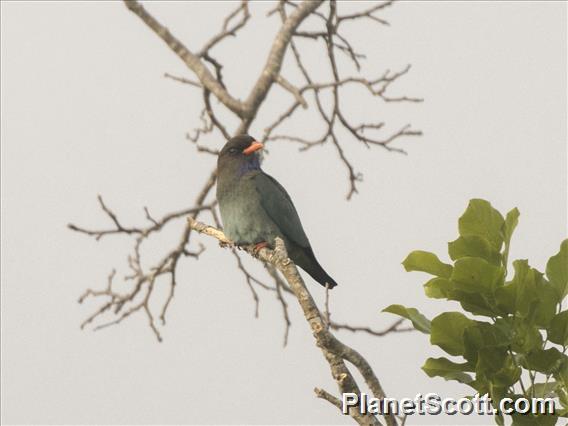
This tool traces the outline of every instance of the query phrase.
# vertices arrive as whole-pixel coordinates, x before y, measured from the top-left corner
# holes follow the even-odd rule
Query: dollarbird
[[[315,256],[292,200],[282,185],[262,170],[260,164],[259,150],[264,146],[249,135],[239,135],[229,140],[218,154],[218,177],[216,194],[220,210],[225,235],[238,246],[253,245],[258,249],[266,247],[274,248],[275,237],[279,237],[284,241],[290,259],[324,287],[334,288],[337,284],[321,266]]]

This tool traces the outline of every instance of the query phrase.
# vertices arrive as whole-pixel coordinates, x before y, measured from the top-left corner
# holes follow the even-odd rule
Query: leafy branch
[[[478,317],[484,317],[485,321],[476,320],[461,312],[453,311],[443,312],[431,321],[415,309],[393,304],[384,310],[409,319],[417,330],[430,335],[430,342],[450,355],[462,358],[457,362],[444,357],[427,359],[422,368],[430,377],[441,377],[468,385],[481,395],[489,394],[496,411],[495,420],[498,425],[504,425],[504,415],[499,410],[500,403],[505,397],[515,401],[521,398],[553,398],[557,403],[553,414],[512,412],[513,425],[554,425],[560,416],[568,416],[568,311],[561,309],[568,292],[568,239],[562,242],[559,252],[548,260],[545,274],[530,266],[526,259],[513,261],[514,275],[507,282],[507,265],[512,235],[518,223],[519,211],[515,208],[504,217],[485,200],[473,199],[459,221],[459,237],[448,244],[448,253],[453,264],[442,262],[435,254],[423,251],[414,251],[402,262],[407,271],[420,271],[435,276],[424,284],[426,297],[458,302],[466,313]],[[551,406],[541,405],[541,410]]]

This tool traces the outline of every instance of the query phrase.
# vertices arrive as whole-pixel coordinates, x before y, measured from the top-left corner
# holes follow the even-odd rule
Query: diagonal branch
[[[293,102],[270,123],[264,123],[263,141],[281,139],[300,144],[303,150],[328,143],[332,145],[347,170],[350,188],[348,198],[357,192],[357,184],[362,178],[349,159],[350,153],[338,132],[349,133],[351,137],[365,146],[379,146],[389,151],[403,152],[390,144],[399,138],[421,134],[407,125],[391,135],[374,136],[384,129],[381,119],[370,123],[352,124],[340,107],[345,104],[345,86],[361,86],[378,100],[385,102],[420,102],[421,99],[404,96],[395,97],[386,95],[390,85],[409,71],[409,67],[394,73],[387,71],[373,79],[359,75],[343,75],[337,67],[335,55],[346,55],[358,72],[365,56],[355,50],[350,40],[339,32],[340,24],[368,19],[383,24],[387,22],[375,15],[393,1],[372,4],[359,12],[346,15],[337,14],[338,4],[333,0],[326,3],[330,13],[317,11],[324,0],[295,2],[280,0],[274,10],[280,14],[281,23],[263,68],[245,101],[234,98],[223,81],[224,62],[210,55],[213,49],[228,38],[236,35],[249,21],[248,1],[244,0],[226,17],[219,32],[194,53],[172,34],[136,0],[124,0],[126,7],[159,36],[196,76],[191,79],[167,75],[170,79],[201,89],[204,106],[201,115],[201,124],[190,137],[198,151],[216,155],[218,150],[203,144],[201,140],[217,131],[224,141],[232,135],[247,133],[274,83],[279,85],[291,94]],[[164,324],[167,309],[174,296],[178,261],[184,256],[198,257],[203,249],[189,250],[190,236],[194,230],[212,235],[227,245],[231,244],[219,231],[193,220],[206,209],[220,227],[213,202],[206,204],[216,180],[215,168],[199,192],[193,208],[173,212],[160,218],[154,218],[145,207],[144,211],[149,224],[143,227],[129,227],[122,224],[115,213],[99,199],[102,210],[112,223],[110,229],[90,230],[69,224],[70,229],[99,239],[107,235],[121,234],[132,237],[135,241],[133,254],[128,257],[128,264],[133,273],[125,279],[132,284],[132,290],[119,293],[113,284],[114,272],[109,276],[106,289],[97,291],[88,289],[80,300],[91,297],[102,301],[97,310],[85,320],[83,327],[108,311],[115,317],[106,324],[98,325],[95,329],[118,323],[137,312],[144,313],[156,338],[161,339],[154,317]],[[287,298],[293,293],[300,305],[336,381],[340,392],[359,392],[359,386],[348,368],[347,361],[358,370],[375,396],[384,397],[382,387],[367,361],[356,351],[338,340],[329,330],[345,330],[379,336],[392,332],[407,331],[395,323],[384,331],[326,321],[318,309],[295,267],[287,258],[285,247],[280,242],[275,251],[264,249],[259,253],[273,282],[267,284],[248,271],[238,253],[234,252],[238,267],[242,272],[249,287],[258,313],[258,289],[273,291],[282,308],[285,324],[284,345],[290,328]],[[180,238],[166,255],[143,267],[140,258],[141,246],[153,232],[157,233],[174,220],[189,215],[193,218],[180,231]],[[272,135],[273,131],[303,108],[310,107],[313,101],[324,126],[323,134],[311,140],[288,134]],[[331,81],[322,82],[315,78],[316,70],[307,70],[294,39],[305,39],[323,43],[332,77]],[[153,315],[149,306],[154,287],[160,277],[168,279],[169,293],[159,315]],[[301,84],[289,81],[280,73],[288,45],[303,79]],[[228,122],[211,99],[211,94],[238,117],[240,123],[236,129],[229,129]],[[377,418],[354,409],[349,415],[360,424],[381,424]],[[339,399],[323,390],[315,389],[316,395],[338,407]],[[299,28],[309,17],[319,28]],[[397,423],[394,417],[388,416],[384,419],[389,426]],[[331,103],[325,101],[324,93],[332,93]]]
[[[250,17],[250,14],[248,8],[248,0],[242,0],[238,8],[236,9],[224,20],[221,32],[208,41],[200,51],[197,56],[201,57],[207,54],[209,50],[226,38],[230,36],[235,36],[238,30],[245,26]],[[230,22],[240,13],[242,13],[241,19],[236,23],[229,27]]]
[[[389,23],[385,20],[377,17],[373,14],[376,12],[392,5],[395,0],[390,0],[385,2],[375,5],[363,11],[352,14],[339,16],[337,17],[337,21],[338,25],[344,21],[352,20],[356,20],[360,18],[367,18],[379,23],[383,25],[389,25]]]
[[[354,333],[359,332],[363,332],[374,336],[381,337],[391,333],[404,332],[409,332],[414,330],[414,328],[406,327],[399,327],[404,321],[404,319],[399,319],[394,322],[388,327],[383,330],[376,330],[366,326],[352,326],[348,324],[337,323],[332,321],[330,324],[331,329],[336,330],[345,330],[350,331]]]
[[[274,41],[266,63],[257,81],[245,103],[248,111],[251,115],[255,115],[260,105],[265,98],[270,88],[275,81],[280,72],[285,52],[291,40],[294,33],[303,20],[312,13],[322,4],[323,0],[305,0],[296,9],[284,22]]]
[[[102,236],[112,234],[133,234],[137,235],[133,253],[128,256],[128,265],[133,273],[124,279],[133,282],[133,286],[129,291],[118,292],[113,289],[113,282],[114,272],[109,276],[106,289],[101,291],[87,289],[79,299],[79,304],[89,297],[102,298],[106,301],[80,325],[82,329],[107,312],[111,310],[116,317],[112,320],[95,326],[95,330],[118,324],[127,318],[138,312],[142,312],[146,315],[150,327],[159,342],[163,340],[156,326],[154,317],[150,308],[150,302],[158,279],[162,276],[169,276],[169,294],[162,308],[159,318],[164,326],[166,321],[165,316],[170,303],[174,296],[175,288],[177,284],[176,277],[177,264],[182,256],[198,258],[203,251],[203,246],[197,251],[189,251],[187,247],[192,229],[188,224],[185,225],[178,244],[152,267],[146,270],[142,266],[140,251],[140,246],[153,232],[157,232],[174,219],[191,214],[195,219],[204,210],[213,211],[214,204],[205,205],[205,201],[215,183],[216,171],[212,171],[195,201],[195,207],[166,215],[158,221],[152,217],[147,209],[145,209],[146,218],[152,223],[148,228],[127,228],[123,227],[115,214],[98,198],[102,208],[115,224],[116,229],[97,231],[92,231],[73,225],[67,225],[72,230],[92,236],[99,240]]]
[[[354,392],[360,394],[359,387],[354,377],[347,367],[345,361],[352,363],[363,377],[367,385],[377,398],[385,398],[386,394],[372,368],[365,358],[355,350],[337,339],[329,330],[322,314],[318,308],[293,262],[288,258],[285,245],[281,239],[277,238],[274,251],[264,247],[258,251],[253,246],[245,247],[246,251],[278,269],[283,275],[297,299],[305,318],[310,326],[317,345],[322,351],[341,393]],[[188,221],[190,228],[200,233],[216,238],[224,245],[232,245],[231,241],[220,230],[189,217]],[[358,408],[351,407],[349,413],[352,418],[360,424],[375,425],[380,423],[374,416],[367,414],[361,414]],[[397,425],[395,417],[391,415],[385,415],[387,425]]]
[[[82,233],[93,237],[98,241],[104,236],[116,234],[135,234],[147,238],[151,233],[159,231],[169,222],[180,217],[196,213],[203,210],[211,210],[215,203],[184,209],[166,214],[159,220],[154,219],[150,214],[148,209],[144,206],[144,211],[147,219],[153,224],[146,227],[124,227],[120,222],[116,214],[111,209],[107,207],[100,195],[97,198],[103,212],[109,216],[116,227],[114,228],[99,230],[92,230],[81,227],[71,223],[66,226],[76,232]]]
[[[165,27],[146,10],[143,5],[136,0],[124,0],[126,7],[135,14],[165,42],[169,47],[185,63],[188,68],[192,70],[200,81],[202,85],[212,92],[226,107],[240,117],[243,117],[248,115],[244,105],[241,101],[232,97],[229,93],[211,73],[197,55],[194,54]]]

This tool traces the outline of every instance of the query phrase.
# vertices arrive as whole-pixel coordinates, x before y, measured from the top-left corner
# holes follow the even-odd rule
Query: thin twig
[[[385,398],[385,393],[368,361],[352,348],[339,341],[330,331],[326,325],[323,315],[319,310],[292,261],[288,258],[285,245],[279,237],[275,239],[275,249],[271,250],[266,247],[258,250],[253,245],[243,248],[251,255],[271,264],[281,272],[292,290],[311,328],[318,347],[320,347],[334,377],[338,384],[341,393],[350,392],[360,393],[358,385],[344,362],[347,361],[355,366],[373,393],[377,398]],[[232,244],[221,230],[197,221],[189,216],[188,223],[191,228],[198,232],[215,238],[225,245]],[[349,413],[354,420],[361,424],[380,424],[374,416],[367,414],[361,414],[357,409],[350,409]],[[388,425],[397,425],[396,418],[392,415],[385,415],[385,420]]]
[[[374,336],[381,337],[385,336],[390,333],[407,332],[413,331],[415,329],[408,327],[398,327],[403,323],[404,319],[401,319],[396,321],[388,327],[383,330],[375,330],[367,326],[352,326],[348,324],[337,323],[332,321],[330,324],[331,329],[336,330],[345,330],[353,332],[361,332],[369,334]]]

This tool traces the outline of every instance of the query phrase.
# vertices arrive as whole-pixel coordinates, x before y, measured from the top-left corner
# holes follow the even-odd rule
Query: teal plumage
[[[295,264],[303,269],[319,283],[324,286],[328,284],[331,289],[337,285],[317,261],[293,203],[285,189],[273,178],[262,171],[257,151],[263,146],[248,135],[240,135],[228,141],[219,154],[218,163],[217,197],[226,236],[240,246],[266,242],[270,247],[274,247],[274,239],[278,237],[282,238],[288,251],[288,255]]]

